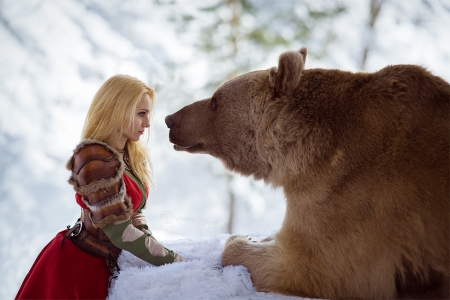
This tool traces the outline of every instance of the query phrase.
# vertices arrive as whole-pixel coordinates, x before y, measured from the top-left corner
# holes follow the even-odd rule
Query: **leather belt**
[[[86,229],[82,221],[78,220],[73,227],[68,226],[68,231],[65,235],[60,247],[66,238],[73,242],[73,244],[81,250],[91,255],[99,257],[103,257],[106,259],[107,265],[112,275],[116,271],[120,271],[117,260],[121,252],[121,249],[117,247],[109,241],[105,241],[97,238],[91,235]]]

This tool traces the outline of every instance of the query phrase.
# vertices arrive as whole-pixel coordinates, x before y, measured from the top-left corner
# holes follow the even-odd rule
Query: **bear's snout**
[[[167,117],[166,115],[165,122],[166,124],[169,129],[171,129],[175,122],[174,121],[172,117],[172,115],[168,115]]]

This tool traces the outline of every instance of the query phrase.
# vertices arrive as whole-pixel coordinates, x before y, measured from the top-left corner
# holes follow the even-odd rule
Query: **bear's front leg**
[[[280,241],[275,237],[271,237],[264,239],[260,242],[256,242],[251,240],[245,236],[233,235],[227,241],[222,256],[222,264],[224,267],[230,265],[242,265],[246,267],[251,275],[254,287],[261,292],[275,292],[284,294],[306,296],[312,296],[318,292],[308,276],[300,276],[304,271],[291,267],[295,264],[289,264],[286,259],[287,255],[285,247],[281,247]]]
[[[339,248],[340,243],[327,242],[324,239],[320,240],[306,237],[299,234],[295,235],[291,232],[282,230],[271,239],[265,239],[261,242],[255,242],[244,236],[233,236],[226,242],[222,257],[222,266],[241,265],[246,267],[251,275],[254,287],[260,292],[271,292],[313,298],[322,298],[329,299],[342,298],[346,299],[353,298],[391,299],[396,297],[395,282],[395,270],[379,268],[378,260],[368,267],[369,259],[374,256],[368,250],[361,250],[361,255],[356,257],[353,250],[347,247],[347,242],[343,248]]]

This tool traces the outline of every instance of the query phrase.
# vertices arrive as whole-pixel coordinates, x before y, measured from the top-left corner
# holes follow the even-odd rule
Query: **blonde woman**
[[[67,163],[67,167],[71,172],[69,183],[74,187],[76,200],[81,208],[81,217],[73,227],[61,232],[41,251],[18,292],[16,299],[106,299],[109,277],[118,270],[117,259],[122,249],[129,251],[138,257],[156,266],[168,263],[184,261],[179,255],[163,247],[153,236],[147,225],[142,210],[145,205],[149,188],[153,187],[150,157],[140,138],[150,128],[150,116],[154,102],[154,91],[142,82],[128,75],[116,75],[107,80],[95,95],[87,115],[82,135],[82,140]]]

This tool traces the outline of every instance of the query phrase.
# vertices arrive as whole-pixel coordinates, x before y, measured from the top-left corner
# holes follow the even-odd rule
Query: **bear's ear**
[[[275,95],[278,96],[289,93],[294,90],[298,85],[303,71],[306,58],[307,54],[307,50],[304,46],[298,51],[290,51],[282,53],[279,58],[279,63],[278,68],[274,67],[275,68],[270,69],[269,78],[269,82],[270,86],[274,91]]]

